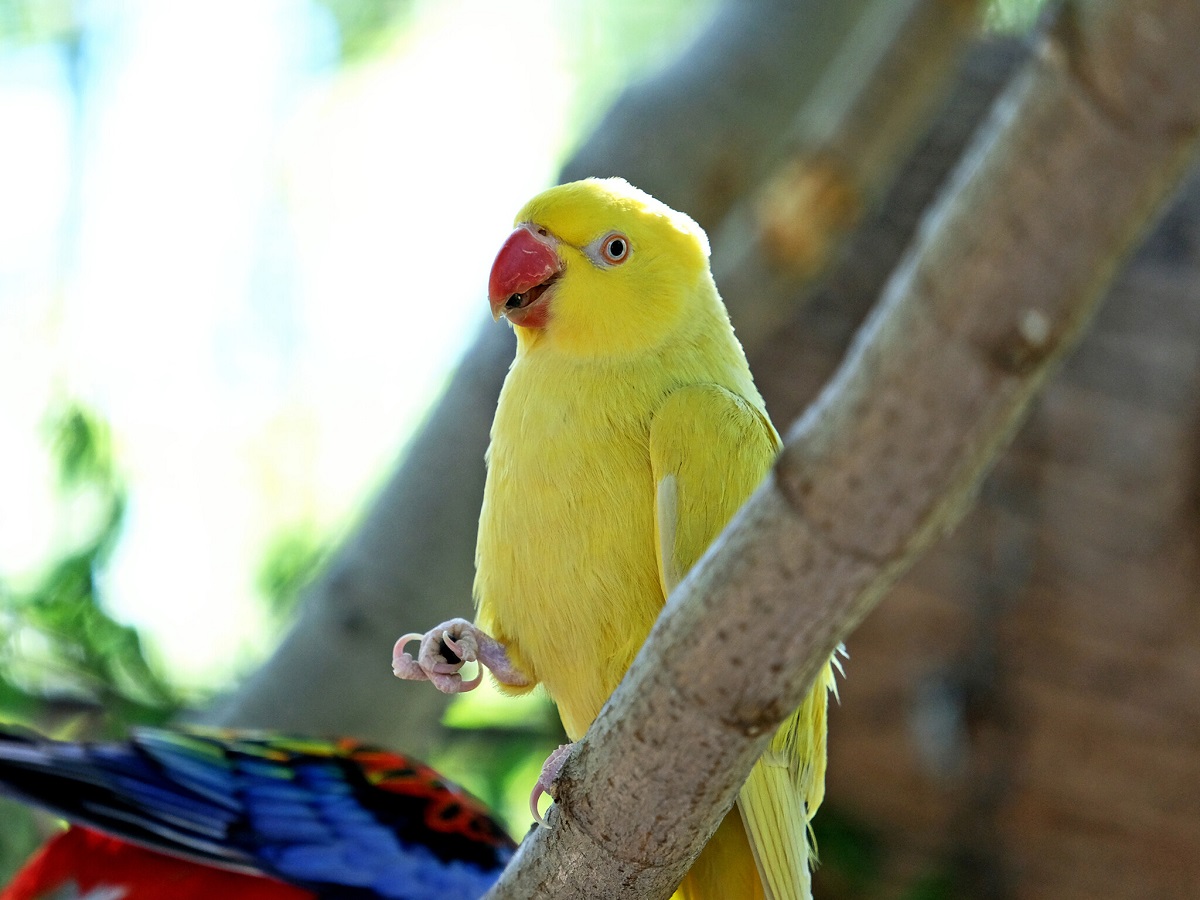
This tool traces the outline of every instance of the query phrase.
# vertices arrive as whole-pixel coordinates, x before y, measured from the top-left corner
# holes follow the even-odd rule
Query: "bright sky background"
[[[58,44],[0,49],[0,576],[18,581],[44,564],[62,538],[42,426],[56,399],[77,397],[111,423],[132,488],[125,535],[102,584],[106,603],[116,615],[141,626],[184,683],[218,684],[266,653],[269,635],[253,583],[267,541],[282,528],[311,522],[331,534],[345,527],[392,462],[483,314],[486,273],[518,207],[552,179],[587,100],[578,90],[604,83],[580,74],[599,11],[585,2],[456,0],[418,3],[408,26],[375,55],[339,68],[335,21],[313,0],[130,0],[86,4],[83,101],[76,105],[67,58]],[[670,38],[699,26],[695,12],[685,24],[648,22]]]

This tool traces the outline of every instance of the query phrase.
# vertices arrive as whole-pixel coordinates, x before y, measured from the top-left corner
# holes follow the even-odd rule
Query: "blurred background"
[[[390,468],[479,325],[489,264],[521,203],[554,180],[558,167],[627,80],[658,64],[706,23],[712,2],[458,2],[407,0],[266,0],[252,3],[0,1],[0,717],[70,734],[119,734],[135,722],[163,722],[233,686],[277,644],[300,590]],[[9,864],[28,850],[9,825],[0,836]]]
[[[78,496],[64,508],[53,445],[70,454],[97,454],[91,474],[120,496],[121,537],[96,573],[107,612],[139,629],[157,669],[191,697],[226,686],[266,652],[293,585],[369,494],[441,387],[477,324],[490,258],[523,201],[553,180],[561,161],[621,86],[703,25],[710,3],[612,4],[525,2],[506,4],[348,0],[238,3],[38,2],[0,4],[0,404],[0,566],[7,591],[26,591],[53,557],[75,549],[90,530]],[[535,110],[536,132],[513,133],[511,121]]]
[[[440,395],[480,326],[487,270],[521,203],[551,182],[624,88],[668,66],[711,23],[717,1],[448,0],[173,0],[0,0],[0,717],[67,737],[119,735],[130,726],[198,713],[233,691],[267,659],[292,623],[301,592],[356,524]],[[956,663],[910,671],[911,702],[880,691],[854,708],[855,672],[870,670],[871,632],[852,651],[843,705],[861,710],[861,733],[834,717],[830,799],[818,821],[826,896],[1010,896],[1023,877],[972,856],[977,847],[1006,840],[993,795],[999,765],[973,768],[962,748],[1010,715],[976,683],[994,662],[979,630],[995,613],[971,605],[966,627],[934,603],[933,622],[912,646],[954,644]],[[449,740],[432,751],[433,762],[501,809],[516,836],[529,827],[525,798],[546,751],[560,740],[555,720],[543,700],[502,701],[484,692],[450,705],[442,725],[482,735],[482,744]],[[977,518],[943,554],[924,566],[882,613],[912,623],[908,604],[969,594],[971,542],[998,520]],[[0,810],[0,881],[28,853],[47,825],[7,803]],[[836,773],[887,773],[902,742],[910,765],[942,788],[911,780],[881,801],[869,777],[848,778],[841,796]],[[817,326],[762,350],[760,363],[852,325],[863,310],[832,312],[816,304]],[[1033,25],[1038,0],[996,0],[986,16],[990,31],[1019,36]],[[804,394],[764,383],[776,419],[786,423]],[[1002,526],[1030,513],[996,487]],[[988,826],[974,833],[962,815],[982,809]],[[809,358],[835,363],[840,351],[811,346]],[[1020,456],[999,477],[1021,479]]]

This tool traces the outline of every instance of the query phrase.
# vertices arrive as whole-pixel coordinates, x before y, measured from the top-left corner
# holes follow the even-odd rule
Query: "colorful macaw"
[[[491,885],[516,848],[513,841],[481,803],[422,763],[348,739],[329,741],[232,731],[140,729],[123,743],[68,743],[7,729],[0,730],[0,793],[52,811],[73,823],[40,850],[0,895],[0,900],[304,900],[310,898],[421,900],[477,900]]]

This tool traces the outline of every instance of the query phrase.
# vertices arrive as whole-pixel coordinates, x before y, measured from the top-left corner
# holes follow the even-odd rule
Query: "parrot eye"
[[[604,260],[611,264],[618,264],[624,262],[628,257],[630,248],[628,240],[623,234],[615,233],[605,238],[601,246],[601,254]]]

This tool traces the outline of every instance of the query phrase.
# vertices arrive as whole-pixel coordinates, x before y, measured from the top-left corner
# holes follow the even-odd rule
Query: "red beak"
[[[502,314],[515,324],[527,327],[544,327],[548,314],[547,304],[541,298],[562,268],[552,238],[531,226],[522,225],[515,230],[504,243],[493,264],[489,279],[489,299],[494,318],[498,320]]]

